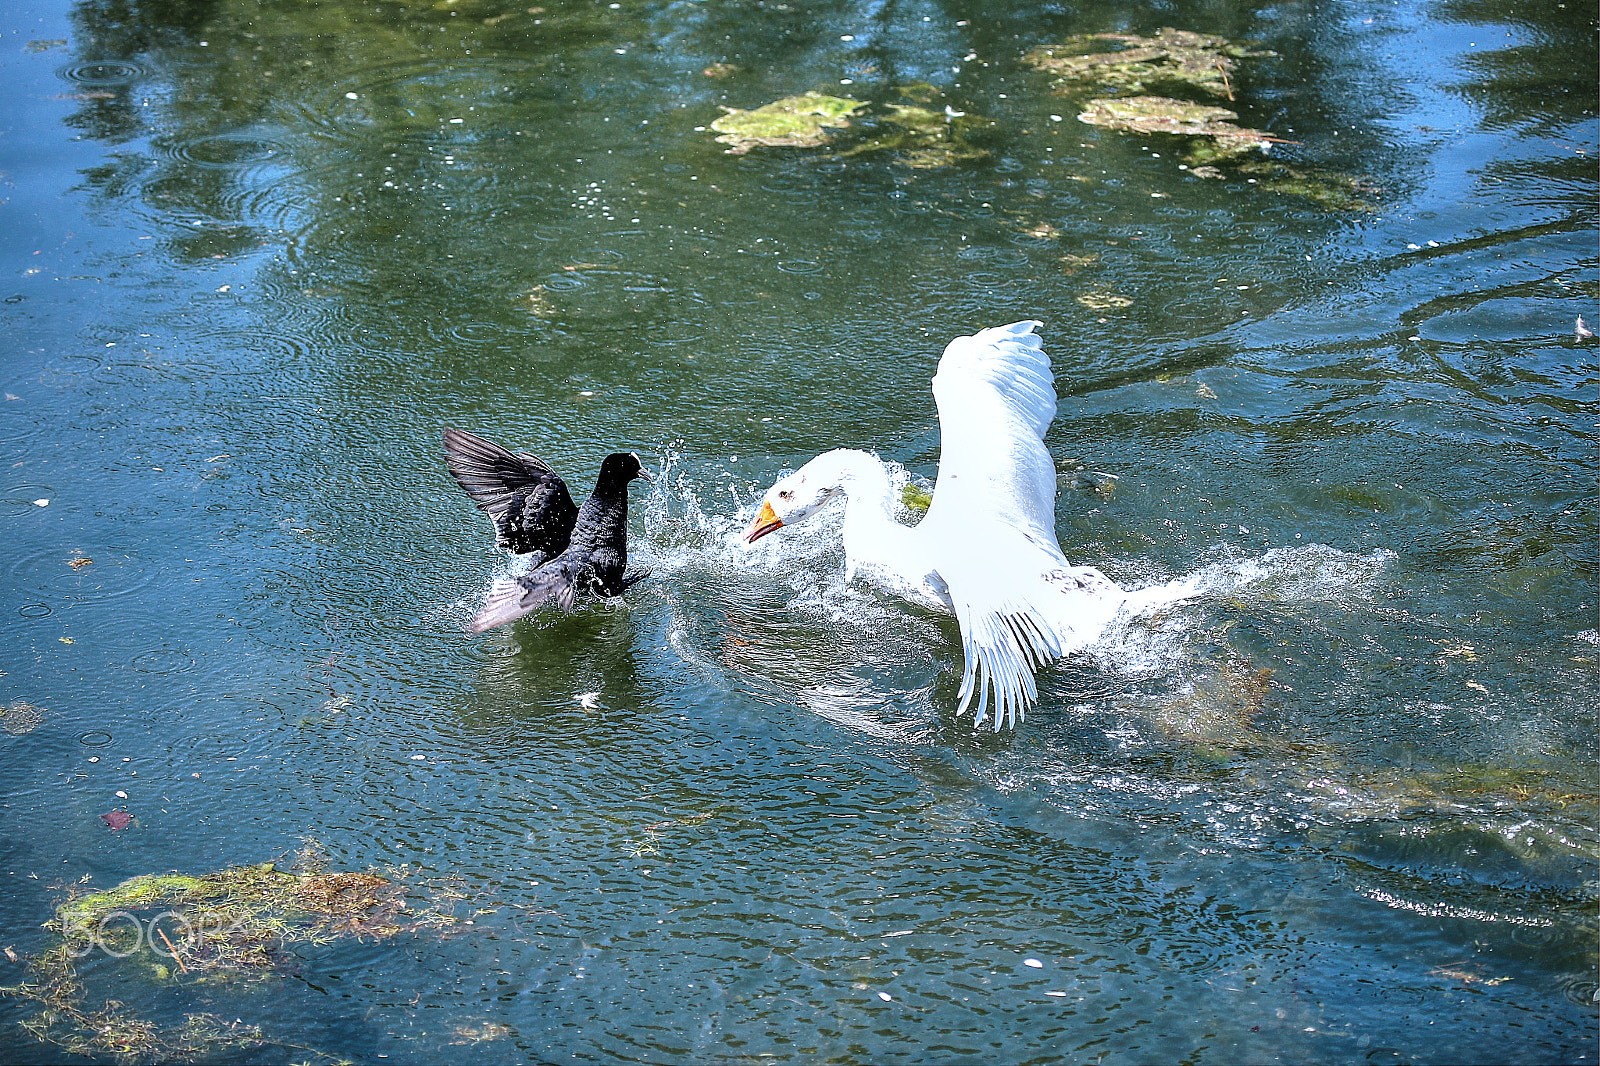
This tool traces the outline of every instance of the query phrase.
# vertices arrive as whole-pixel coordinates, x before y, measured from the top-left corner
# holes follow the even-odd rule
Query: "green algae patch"
[[[1102,290],[1094,290],[1080,294],[1075,298],[1078,303],[1092,310],[1099,311],[1107,311],[1123,309],[1132,306],[1135,300],[1123,294]]]
[[[47,926],[71,939],[87,934],[90,928],[114,912],[146,909],[164,904],[177,905],[226,892],[223,882],[178,874],[162,875],[144,875],[130,879],[111,889],[71,899],[58,907],[55,920]],[[259,876],[254,867],[240,868],[244,876],[252,878]]]
[[[142,948],[166,959],[197,980],[216,980],[262,973],[275,967],[284,945],[295,943],[329,943],[344,936],[379,941],[425,928],[446,929],[455,919],[433,908],[410,909],[407,886],[371,871],[335,872],[304,868],[282,869],[270,862],[229,868],[205,875],[157,874],[134,877],[110,889],[73,898],[61,904],[46,928],[61,935],[64,949],[79,955],[100,946],[137,953]],[[139,914],[158,910],[173,920],[173,932],[153,924],[146,945]]]
[[[743,154],[756,147],[787,147],[814,148],[834,146],[838,132],[862,122],[862,129],[846,141],[837,159],[879,151],[897,153],[899,162],[917,169],[932,169],[985,158],[989,150],[971,142],[972,135],[997,127],[995,121],[948,106],[937,88],[925,83],[913,83],[897,89],[904,101],[873,105],[852,99],[810,92],[778,100],[750,111],[725,108],[728,113],[709,125],[730,154]]]
[[[1218,105],[1219,98],[1236,99],[1234,75],[1241,60],[1273,55],[1266,51],[1256,51],[1218,36],[1166,28],[1149,37],[1126,34],[1083,34],[1027,53],[1024,61],[1053,76],[1055,93],[1083,98],[1079,122],[1119,132],[1180,138],[1177,154],[1191,177],[1241,179],[1265,192],[1300,197],[1328,211],[1372,212],[1378,189],[1361,178],[1265,158],[1273,143],[1288,143],[1264,131],[1240,125],[1238,112]]]
[[[1209,144],[1191,147],[1189,158],[1196,163],[1207,163],[1244,154],[1270,141],[1270,136],[1264,132],[1237,125],[1238,113],[1221,107],[1188,102],[1168,97],[1150,96],[1136,96],[1121,98],[1091,99],[1077,118],[1087,124],[1128,132],[1171,135],[1211,139]],[[1206,152],[1203,159],[1197,152]]]
[[[210,986],[251,981],[281,974],[294,964],[293,946],[330,943],[347,938],[371,942],[430,932],[443,937],[471,926],[438,903],[461,895],[435,889],[433,902],[419,906],[414,886],[375,871],[327,871],[307,850],[289,870],[272,862],[232,867],[200,876],[172,873],[139,875],[106,890],[70,897],[43,927],[58,937],[53,947],[29,959],[24,982],[0,988],[0,993],[34,1002],[42,1009],[21,1024],[40,1041],[79,1055],[108,1056],[127,1061],[196,1061],[215,1057],[223,1048],[291,1047],[319,1061],[334,1062],[331,1056],[273,1039],[256,1027],[203,1013],[187,1014],[182,1025],[165,1027],[131,1013],[118,1000],[92,1005],[78,968],[81,959],[106,955],[117,962],[119,982],[142,981],[152,986]]]
[[[1077,35],[1057,44],[1034,49],[1024,55],[1024,62],[1055,77],[1054,91],[1060,95],[1095,90],[1135,94],[1186,89],[1233,100],[1233,73],[1240,59],[1274,55],[1267,51],[1254,51],[1221,37],[1167,27],[1150,36],[1108,33]]]
[[[732,146],[726,150],[731,154],[744,154],[754,147],[817,147],[829,143],[833,130],[850,126],[849,116],[866,106],[864,102],[812,92],[807,93],[786,97],[752,110],[725,109],[728,113],[711,123],[711,128],[720,134],[715,140]]]

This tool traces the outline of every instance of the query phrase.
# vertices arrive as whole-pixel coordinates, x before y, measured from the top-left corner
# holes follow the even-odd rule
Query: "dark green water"
[[[1597,324],[1595,35],[1592,5],[1473,2],[1009,5],[678,3],[51,3],[20,3],[0,35],[0,566],[0,878],[0,985],[29,980],[57,902],[141,874],[287,859],[315,839],[333,870],[377,869],[459,889],[454,934],[285,945],[265,979],[221,983],[96,951],[77,964],[81,1003],[174,1030],[197,1012],[260,1026],[266,1041],[198,1053],[212,1062],[1594,1062],[1596,1042],[1596,350],[1573,323]],[[843,582],[835,519],[741,548],[736,535],[776,474],[836,445],[867,447],[931,479],[939,449],[929,378],[950,336],[1038,317],[1063,400],[1048,442],[1060,468],[1059,530],[1066,553],[1131,585],[1197,574],[1206,596],[1042,677],[1043,698],[1016,734],[979,735],[952,714],[962,658],[953,622]],[[634,493],[633,554],[656,574],[619,603],[471,637],[460,629],[505,561],[438,455],[446,423],[538,452],[585,491],[605,451],[638,449],[658,476]],[[1165,26],[1249,39],[1277,54],[1243,64],[1230,108],[1281,140],[1272,157],[1357,187],[1366,211],[1183,168],[1173,139],[1092,128],[1021,56],[1075,33]],[[984,158],[925,170],[900,153],[764,148],[730,156],[707,127],[723,112],[816,88],[884,105],[918,81],[994,127],[973,137]],[[81,1062],[70,1021],[34,1034],[39,1002],[0,996],[0,1060]]]

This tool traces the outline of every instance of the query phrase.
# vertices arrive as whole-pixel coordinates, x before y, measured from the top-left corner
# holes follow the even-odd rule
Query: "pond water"
[[[1467,1],[984,4],[497,0],[288,3],[25,0],[0,36],[0,389],[1,983],[0,1060],[255,1062],[1594,1062],[1596,1043],[1596,381],[1596,236],[1596,42],[1593,5]],[[837,515],[742,548],[737,535],[776,475],[835,445],[873,449],[915,481],[936,474],[940,434],[928,382],[950,337],[1037,317],[1062,399],[1047,442],[1059,468],[1058,532],[1067,555],[1132,586],[1191,576],[1205,594],[1041,675],[1042,698],[1018,730],[991,734],[954,715],[962,654],[954,622],[844,580]],[[606,451],[638,450],[656,479],[634,487],[631,552],[654,576],[617,601],[470,636],[461,629],[508,560],[441,462],[445,424],[539,453],[585,492]],[[251,973],[101,943],[52,971],[57,904],[146,873],[205,873],[301,856],[406,885],[420,927],[385,936],[354,922],[272,942]],[[1025,63],[1029,50],[1093,32],[1151,35],[1165,25],[1251,43],[1220,100],[1271,148],[1202,171],[1181,138],[1080,123],[1088,95]],[[723,151],[714,120],[812,89],[870,105],[828,145]],[[969,122],[930,147],[890,143],[895,103]]]

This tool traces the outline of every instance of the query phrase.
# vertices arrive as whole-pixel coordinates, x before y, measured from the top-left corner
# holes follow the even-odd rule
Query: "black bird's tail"
[[[531,573],[513,578],[501,578],[492,586],[484,606],[467,627],[470,632],[481,632],[517,620],[553,600],[566,612],[573,609],[586,567],[581,560],[557,558]]]

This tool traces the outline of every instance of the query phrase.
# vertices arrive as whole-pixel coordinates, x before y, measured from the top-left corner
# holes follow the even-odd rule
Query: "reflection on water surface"
[[[920,5],[65,4],[40,0],[5,63],[8,159],[0,519],[5,528],[0,705],[7,924],[0,1020],[15,1058],[75,1052],[91,1059],[526,1061],[1592,1061],[1595,1043],[1595,343],[1573,329],[1595,310],[1593,11],[1484,3],[1356,9],[1014,5],[1009,12]],[[961,653],[953,621],[844,582],[835,525],[819,520],[745,550],[736,537],[774,476],[839,443],[874,449],[927,488],[940,446],[928,381],[945,340],[984,326],[1037,316],[1057,373],[1058,530],[1068,555],[1134,585],[1190,576],[1206,593],[1043,675],[1043,700],[1016,734],[981,734],[953,716]],[[438,454],[446,423],[531,449],[584,485],[609,450],[639,450],[659,476],[634,515],[632,551],[656,576],[627,597],[469,638],[460,629],[505,561]],[[211,981],[146,943],[123,958],[96,947],[64,968],[53,908],[152,873],[202,874],[300,855],[311,840],[339,885],[392,885],[451,924],[375,939],[349,899],[339,935],[278,935],[265,981]],[[1183,138],[1094,127],[1026,54],[1084,33],[1152,35],[1169,26],[1243,43],[1224,88],[1240,125],[1275,137],[1268,155],[1201,165]],[[832,147],[722,151],[714,121],[811,90],[868,104]],[[937,115],[986,119],[937,159]]]

